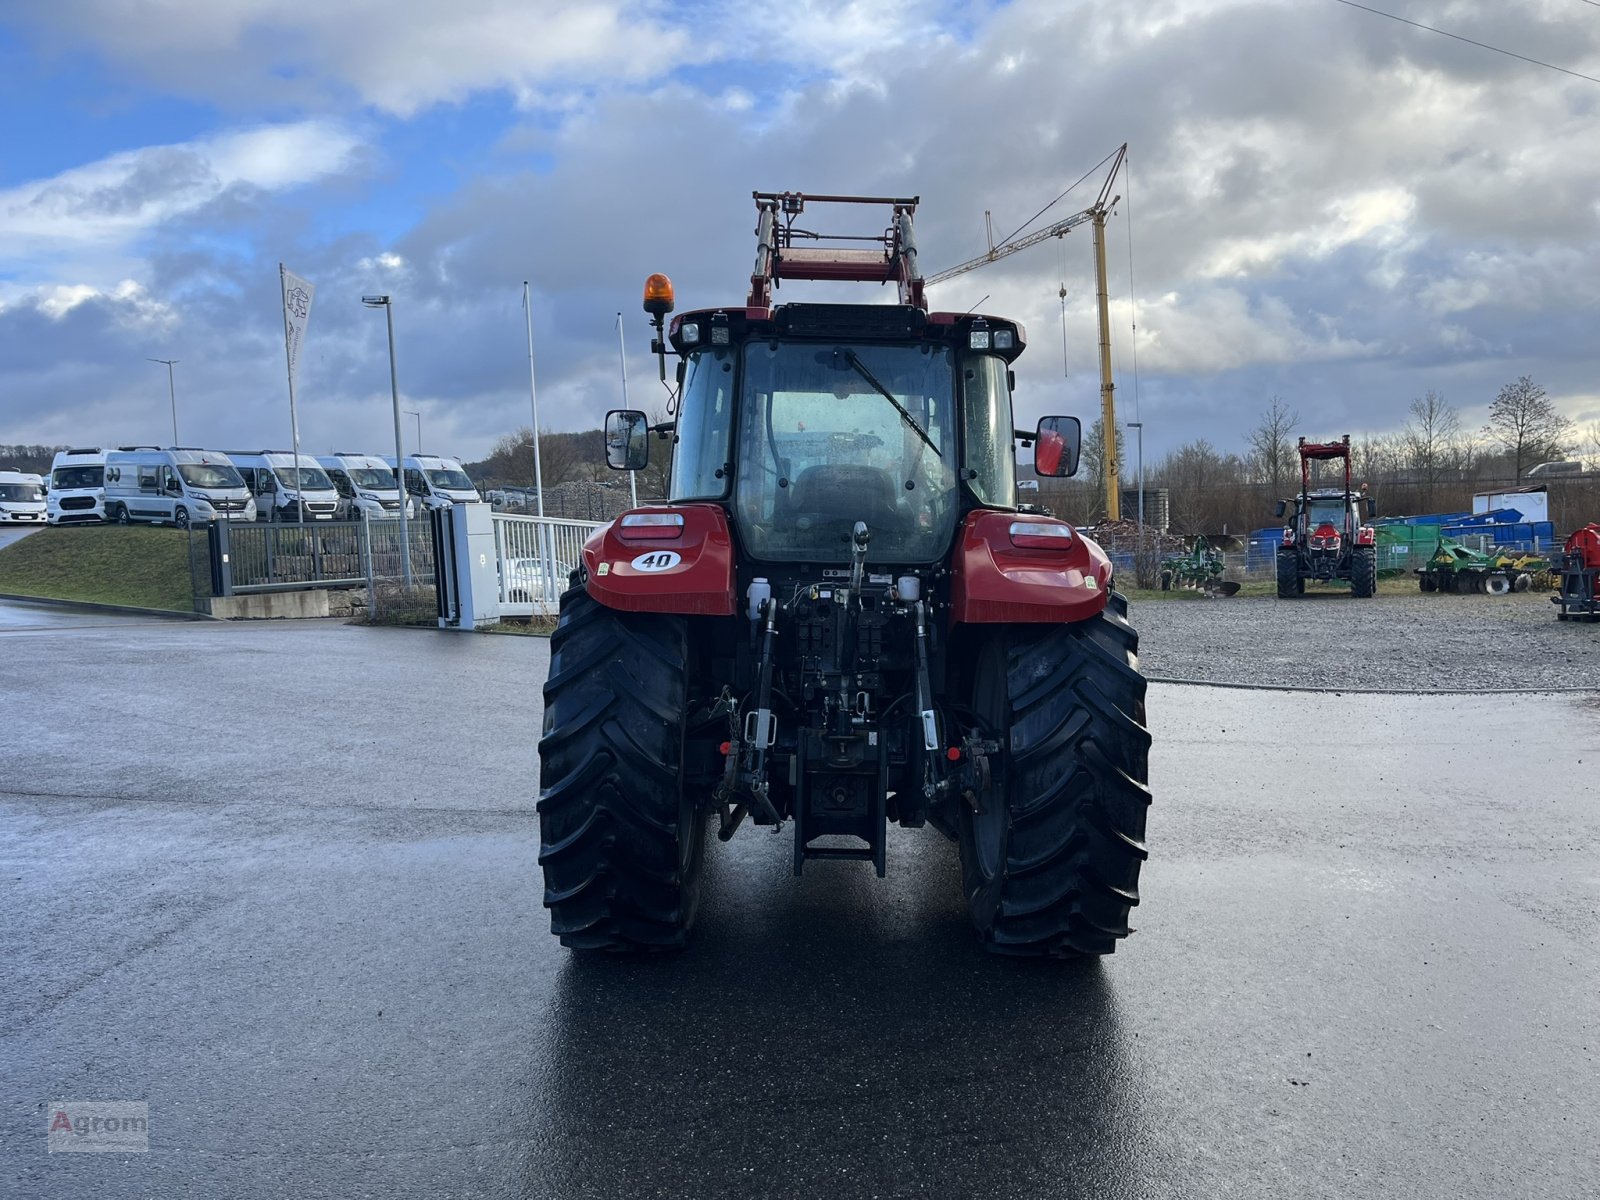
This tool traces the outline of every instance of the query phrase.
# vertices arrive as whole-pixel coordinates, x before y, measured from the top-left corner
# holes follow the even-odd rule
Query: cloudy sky
[[[531,417],[521,282],[531,281],[541,425],[557,430],[593,427],[621,395],[615,313],[623,313],[633,404],[661,402],[638,295],[646,273],[668,272],[684,308],[741,302],[753,252],[753,189],[921,196],[918,238],[930,272],[983,252],[986,209],[1001,235],[1021,225],[1125,141],[1131,149],[1109,240],[1119,418],[1145,420],[1147,458],[1199,435],[1232,450],[1274,394],[1286,398],[1313,436],[1397,429],[1409,400],[1432,387],[1476,421],[1501,384],[1528,373],[1580,424],[1600,418],[1600,85],[1330,0],[794,0],[789,3],[436,0],[7,0],[0,24],[0,443],[170,441],[167,369],[146,359],[175,359],[180,441],[224,448],[288,443],[279,261],[318,285],[297,388],[303,446],[316,452],[393,445],[384,321],[358,299],[367,291],[393,294],[403,408],[421,411],[424,449],[472,458]],[[934,288],[934,308],[1001,312],[1026,322],[1031,347],[1019,364],[1018,416],[1097,410],[1091,241],[1086,227]],[[1375,0],[1369,7],[1600,80],[1600,4],[1587,0]],[[1091,203],[1100,178],[1091,175],[1043,218],[1060,219]],[[825,298],[814,285],[787,285],[778,300]]]

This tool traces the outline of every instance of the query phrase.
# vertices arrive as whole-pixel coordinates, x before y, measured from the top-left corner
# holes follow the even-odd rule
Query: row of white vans
[[[215,520],[297,521],[314,520],[398,518],[403,503],[407,517],[455,504],[482,502],[479,494],[458,460],[430,455],[407,456],[404,461],[404,495],[397,484],[393,457],[341,453],[325,457],[282,451],[224,452],[193,448],[133,446],[109,450],[90,448],[65,450],[56,454],[48,484],[36,475],[0,471],[0,522],[65,524],[99,522],[172,524],[182,528]]]

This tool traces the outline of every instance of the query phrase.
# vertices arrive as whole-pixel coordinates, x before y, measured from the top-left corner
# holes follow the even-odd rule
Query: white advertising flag
[[[308,320],[315,289],[315,285],[287,270],[280,264],[282,284],[287,360],[290,383],[292,389],[299,354]]]

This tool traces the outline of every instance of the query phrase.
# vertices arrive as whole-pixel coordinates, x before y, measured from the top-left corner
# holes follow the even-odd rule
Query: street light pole
[[[531,315],[531,298],[528,280],[523,283],[523,305],[525,312],[530,380],[530,394],[533,424],[532,433],[532,443],[534,466],[534,480],[537,502],[537,514],[541,519],[545,516],[542,483],[542,469],[540,455],[540,436],[534,358],[534,348]]]
[[[1142,421],[1127,422],[1127,427],[1138,430],[1137,439],[1138,503],[1138,529],[1141,547],[1143,543],[1145,516],[1145,480],[1143,470],[1142,447]]]
[[[621,364],[621,376],[623,408],[628,409],[628,384],[626,366],[626,354],[622,319],[622,315],[619,311],[616,315],[616,326],[619,337],[619,356]],[[638,508],[636,471],[629,470],[628,475],[630,486],[630,507]]]
[[[405,415],[410,415],[415,418],[417,427],[417,449],[419,455],[423,452],[423,444],[422,440],[420,411],[404,410]]]
[[[408,521],[406,510],[408,501],[405,483],[404,457],[398,391],[391,297],[387,295],[367,295],[362,297],[362,303],[368,307],[383,308],[386,314],[391,375],[391,384],[396,461],[396,478],[399,507],[398,512],[404,584],[408,590],[413,587],[412,565],[409,549]]]
[[[173,369],[179,360],[167,360],[155,358],[148,358],[147,361],[167,365],[169,374],[169,397],[171,404],[173,431],[173,443],[175,447],[178,443],[178,432],[176,415],[174,374]]]

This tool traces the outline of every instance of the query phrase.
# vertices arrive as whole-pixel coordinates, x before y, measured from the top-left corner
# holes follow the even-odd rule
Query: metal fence
[[[555,616],[561,592],[566,589],[571,572],[581,560],[582,545],[602,522],[519,516],[499,513],[493,516],[495,548],[499,566],[500,605],[503,616]]]
[[[212,595],[218,596],[316,588],[348,588],[404,578],[399,520],[369,520],[299,524],[213,522],[209,526]],[[434,526],[426,519],[406,522],[413,580],[418,583],[432,583],[435,552]]]

